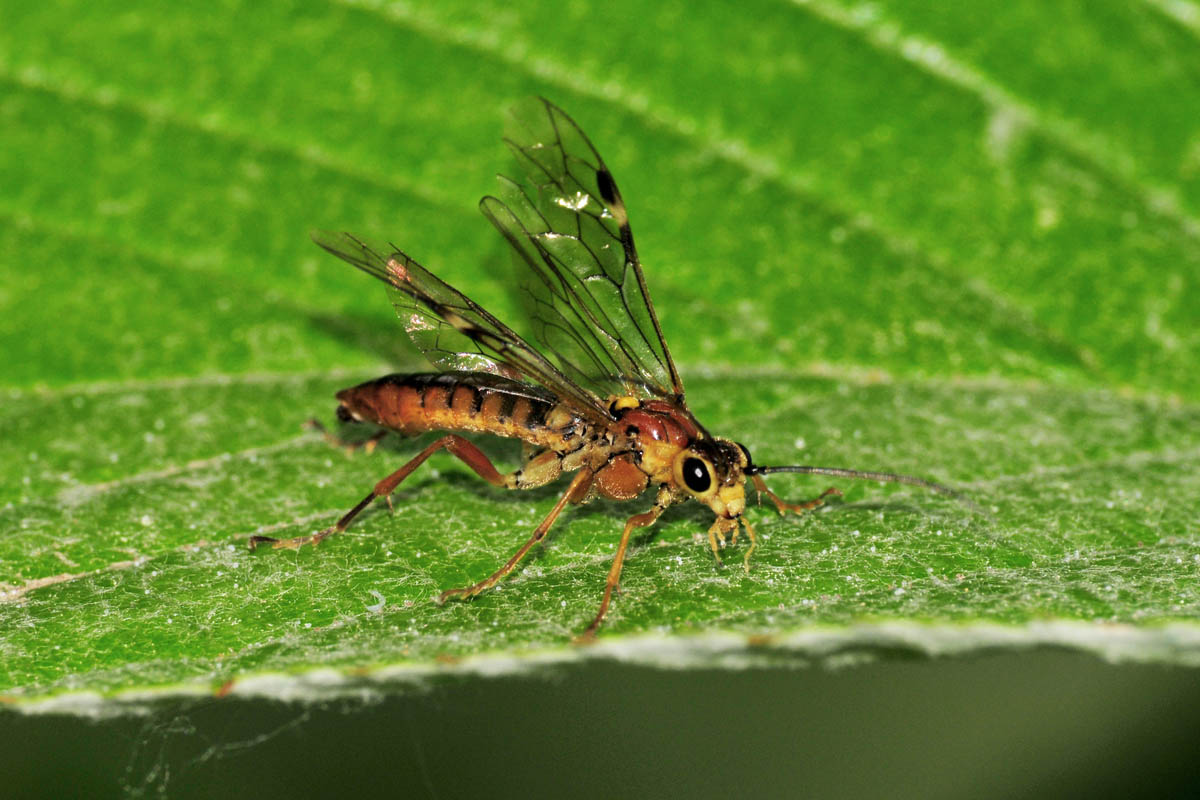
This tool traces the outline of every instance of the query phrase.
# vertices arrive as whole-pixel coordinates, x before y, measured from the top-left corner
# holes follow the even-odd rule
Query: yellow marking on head
[[[731,516],[736,517],[741,515],[745,509],[745,502],[744,483],[738,483],[718,488],[717,494],[722,504],[724,512]]]

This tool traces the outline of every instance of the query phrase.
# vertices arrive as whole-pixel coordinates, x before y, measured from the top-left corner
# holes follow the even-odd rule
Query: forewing
[[[609,415],[601,399],[573,382],[517,334],[476,303],[434,275],[397,248],[373,246],[348,233],[322,232],[313,233],[313,240],[324,249],[387,284],[392,301],[410,337],[433,365],[443,370],[485,372],[540,385],[570,404],[578,413],[597,422],[608,422]]]
[[[683,403],[683,389],[655,315],[632,238],[626,210],[612,175],[584,133],[560,108],[540,98],[515,110],[516,130],[507,140],[526,176],[524,184],[502,177],[500,197],[484,197],[480,208],[506,238],[529,269],[522,271],[521,286],[533,325],[533,335],[543,352],[573,381],[598,396],[651,394]]]

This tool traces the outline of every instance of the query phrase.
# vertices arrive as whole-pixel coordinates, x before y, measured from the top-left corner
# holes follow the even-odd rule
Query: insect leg
[[[741,524],[745,529],[750,540],[750,546],[745,553],[743,561],[744,569],[748,574],[750,570],[749,564],[751,556],[757,548],[757,538],[754,530],[750,523],[745,517],[740,517]],[[736,538],[736,530],[735,532],[735,540]]]
[[[368,454],[372,453],[379,442],[390,432],[386,429],[380,429],[363,441],[349,441],[341,438],[329,431],[319,420],[312,418],[305,423],[305,427],[320,432],[327,443],[334,447],[345,450],[348,454],[362,448]]]
[[[748,574],[750,569],[749,564],[751,556],[757,548],[757,539],[755,531],[748,520],[743,515],[736,518],[717,518],[708,531],[709,542],[716,561],[720,566],[724,563],[720,555],[720,548],[725,546],[727,539],[727,534],[731,534],[729,541],[733,544],[737,543],[739,531],[739,523],[745,529],[750,540],[750,546],[744,555],[743,561],[744,569]]]
[[[718,517],[714,521],[707,534],[711,549],[718,565],[723,566],[723,561],[720,555],[720,549],[724,547],[728,541],[727,534],[732,533],[733,542],[735,543],[738,530],[738,524],[736,519]]]
[[[483,479],[496,486],[504,486],[506,480],[476,446],[459,436],[447,435],[432,443],[398,470],[376,484],[372,491],[332,526],[314,534],[282,540],[264,536],[252,536],[249,541],[250,548],[255,549],[259,544],[270,543],[275,548],[288,548],[295,549],[310,543],[315,545],[328,536],[346,530],[358,514],[378,497],[388,497],[390,504],[390,495],[400,483],[404,480],[431,455],[438,450],[444,448],[464,462]]]
[[[800,514],[824,504],[824,498],[830,495],[842,496],[842,492],[835,487],[830,487],[816,498],[796,504],[786,502],[768,489],[762,477],[758,475],[752,475],[752,479],[758,492],[767,496],[776,506],[780,514],[784,515],[788,510]]]
[[[532,547],[543,539],[556,519],[568,502],[578,502],[586,493],[594,474],[591,470],[585,468],[574,478],[563,495],[535,530],[523,546],[502,566],[488,578],[469,587],[447,590],[441,593],[437,599],[439,605],[451,598],[468,599],[493,586],[506,575],[511,572]]]
[[[581,644],[593,640],[596,632],[603,620],[610,604],[612,594],[618,585],[628,544],[633,530],[653,523],[663,512],[670,503],[669,494],[663,490],[659,495],[654,506],[648,511],[631,517],[627,520],[609,573],[603,598],[597,614],[589,626],[575,641]]]

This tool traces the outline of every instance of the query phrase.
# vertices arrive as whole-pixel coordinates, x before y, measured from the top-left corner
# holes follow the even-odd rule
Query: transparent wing
[[[394,246],[376,247],[348,233],[314,232],[313,239],[322,248],[387,284],[391,298],[409,335],[433,365],[444,370],[484,372],[540,385],[571,405],[574,410],[593,421],[605,423],[611,418],[601,398],[578,386],[514,332],[473,301],[441,280]]]
[[[541,351],[572,381],[602,399],[610,395],[658,396],[683,404],[683,386],[672,361],[648,293],[621,196],[609,170],[584,133],[565,112],[541,97],[515,109],[516,130],[507,140],[527,178],[523,184],[501,176],[500,197],[484,197],[480,208],[506,238],[529,270],[521,270],[521,287]]]

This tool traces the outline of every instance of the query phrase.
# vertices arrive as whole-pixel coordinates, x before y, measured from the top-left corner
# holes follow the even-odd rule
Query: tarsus
[[[747,469],[748,474],[766,475],[776,473],[791,473],[824,475],[912,485],[928,489],[954,498],[980,513],[986,514],[985,510],[962,493],[950,487],[927,480],[919,477],[889,472],[867,471],[844,468],[797,465],[795,466],[752,466]]]

